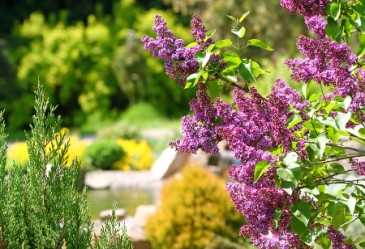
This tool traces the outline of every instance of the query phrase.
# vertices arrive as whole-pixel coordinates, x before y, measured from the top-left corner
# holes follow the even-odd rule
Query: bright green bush
[[[226,193],[224,182],[216,177],[211,173],[198,166],[187,166],[184,169],[180,178],[173,179],[165,184],[162,190],[161,199],[161,204],[157,207],[156,214],[150,217],[147,222],[146,229],[146,234],[154,249],[185,249],[192,248],[196,249],[211,248],[230,248],[227,241],[242,242],[238,237],[237,232],[244,222],[239,213],[234,210],[234,207]]]
[[[114,2],[113,12],[110,16],[90,15],[85,22],[75,23],[71,25],[59,18],[52,20],[41,13],[32,13],[29,18],[13,30],[13,39],[17,42],[10,50],[11,59],[17,64],[16,81],[12,89],[17,91],[17,101],[6,111],[12,121],[11,126],[18,128],[27,123],[31,116],[32,91],[36,86],[33,81],[39,76],[46,82],[44,89],[51,102],[58,105],[57,112],[62,115],[66,126],[71,127],[79,127],[88,123],[89,117],[93,116],[99,119],[95,122],[90,121],[91,125],[97,125],[105,120],[115,120],[123,110],[132,105],[142,102],[148,102],[165,116],[176,117],[187,113],[189,107],[184,103],[194,96],[193,91],[182,92],[173,80],[166,80],[162,61],[157,62],[148,55],[141,45],[140,38],[149,28],[148,22],[153,20],[156,10],[146,11],[139,8],[133,0]],[[189,33],[187,28],[177,24],[177,18],[168,11],[164,11],[163,15],[168,17],[179,36],[187,37]],[[9,105],[10,101],[0,101],[0,109],[4,104]]]
[[[125,156],[125,153],[115,140],[107,139],[100,139],[95,141],[90,145],[86,148],[84,158],[85,156],[85,162],[88,167],[104,170],[108,170],[112,169],[112,164],[121,159]]]

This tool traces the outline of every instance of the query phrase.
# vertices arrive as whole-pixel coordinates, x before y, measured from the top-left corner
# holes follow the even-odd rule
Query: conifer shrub
[[[88,168],[92,168],[104,170],[108,170],[112,169],[112,164],[120,160],[125,156],[125,152],[119,144],[115,140],[109,139],[98,139],[88,146],[85,151],[85,162]]]
[[[153,248],[158,249],[181,249],[192,248],[196,249],[205,248],[242,248],[242,239],[240,239],[236,231],[244,224],[243,218],[236,212],[225,191],[225,185],[223,181],[201,167],[197,166],[186,166],[180,177],[171,180],[164,185],[161,195],[161,203],[157,208],[156,213],[147,220],[146,231],[146,235],[151,242]],[[233,243],[237,247],[232,247]]]
[[[30,131],[27,135],[27,148],[29,159],[25,166],[14,162],[11,171],[6,171],[7,159],[7,135],[5,131],[5,124],[2,111],[0,115],[0,241],[0,248],[50,249],[67,248],[73,249],[100,248],[111,248],[132,249],[132,244],[124,228],[116,224],[115,213],[111,216],[101,231],[100,238],[93,238],[92,233],[92,225],[88,208],[85,189],[80,193],[77,185],[81,174],[80,163],[74,159],[69,166],[67,162],[68,143],[65,132],[60,132],[61,119],[54,115],[55,108],[48,105],[48,100],[44,96],[42,88],[39,84],[36,92],[35,111]],[[119,229],[122,229],[122,233],[118,234]]]

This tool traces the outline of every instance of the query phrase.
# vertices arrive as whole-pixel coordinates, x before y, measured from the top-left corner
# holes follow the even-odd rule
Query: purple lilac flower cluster
[[[352,167],[356,172],[358,175],[365,176],[365,161],[360,161],[357,159],[350,159],[350,162]]]
[[[304,59],[287,59],[285,63],[292,72],[291,77],[298,82],[308,82],[312,80],[319,84],[330,85],[334,87],[332,96],[339,95],[343,97],[352,96],[352,103],[349,109],[357,113],[365,103],[365,71],[359,69],[354,75],[353,70],[357,62],[357,56],[351,52],[350,47],[346,44],[339,44],[335,41],[331,41],[325,34],[326,21],[320,16],[305,17],[307,27],[317,35],[317,39],[301,36],[297,39],[297,46],[299,50],[305,57]]]
[[[288,10],[292,13],[296,13],[298,9],[301,15],[306,16],[321,15],[325,14],[325,7],[327,3],[332,2],[332,0],[280,0],[280,3],[282,7]]]
[[[338,249],[352,249],[353,247],[353,245],[347,244],[342,241],[346,238],[341,232],[340,232],[334,229],[334,227],[330,226],[327,231],[328,237],[330,239],[332,243],[332,247]]]
[[[250,238],[252,242],[260,248],[300,248],[300,238],[295,233],[286,231],[290,224],[290,219],[283,214],[278,229],[274,229],[273,220],[275,209],[285,207],[284,214],[289,211],[290,204],[297,199],[297,194],[289,195],[281,189],[277,189],[275,185],[276,168],[272,167],[255,183],[253,179],[254,170],[257,163],[263,160],[273,163],[278,159],[266,150],[280,145],[287,150],[291,150],[291,143],[295,138],[286,126],[286,122],[292,114],[288,112],[291,102],[295,108],[300,110],[307,107],[307,103],[283,81],[279,79],[268,97],[264,98],[252,87],[249,92],[250,96],[246,96],[245,92],[237,88],[234,91],[234,106],[218,99],[212,102],[206,92],[207,88],[204,84],[199,84],[199,89],[197,93],[197,98],[191,101],[190,105],[194,113],[193,117],[185,116],[182,120],[184,138],[171,143],[178,150],[193,153],[199,149],[211,153],[218,153],[217,142],[224,140],[236,158],[240,160],[243,165],[232,166],[229,173],[234,182],[227,185],[228,192],[237,209],[245,216],[248,224],[241,229],[241,235]]]
[[[182,123],[182,133],[184,134],[184,138],[171,143],[169,144],[174,147],[179,151],[191,153],[195,153],[199,149],[207,153],[214,154],[218,154],[219,150],[217,144],[221,140],[218,136],[215,131],[216,115],[216,110],[213,106],[211,100],[206,92],[207,86],[203,84],[198,84],[197,98],[191,100],[190,105],[191,110],[194,111],[193,117],[189,116],[189,115],[182,117],[181,121]]]
[[[188,76],[196,72],[199,67],[199,63],[195,58],[195,54],[200,51],[202,51],[214,41],[210,38],[206,40],[206,30],[202,23],[202,22],[198,15],[194,15],[191,22],[192,27],[191,34],[196,37],[196,41],[198,45],[186,48],[183,40],[175,37],[172,31],[168,29],[166,21],[158,14],[155,18],[153,29],[156,33],[158,37],[154,38],[145,36],[140,40],[144,43],[144,48],[152,52],[152,56],[161,58],[164,62],[166,73],[170,78],[176,80],[178,79],[181,85],[184,85]],[[211,58],[209,63],[219,61],[220,57],[214,54]]]

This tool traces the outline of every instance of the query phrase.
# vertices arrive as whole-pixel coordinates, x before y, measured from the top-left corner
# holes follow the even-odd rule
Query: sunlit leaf
[[[293,127],[301,122],[302,122],[302,117],[300,115],[294,114],[296,115],[293,115],[288,119],[287,124],[287,128],[289,129]]]
[[[247,16],[249,15],[250,11],[249,11],[245,13],[239,18],[241,19],[237,20],[240,22],[238,23],[242,23]]]
[[[246,28],[242,27],[238,30],[234,29],[231,30],[231,32],[240,38],[243,38],[246,32]]]
[[[220,40],[215,43],[215,48],[219,48],[218,49],[220,48],[227,47],[232,45],[232,41],[230,39],[226,39],[224,40]]]
[[[257,163],[255,167],[254,174],[254,181],[256,181],[261,178],[261,177],[271,166],[272,165],[268,162],[264,161],[261,161]]]
[[[266,43],[258,39],[251,39],[249,40],[248,40],[247,44],[248,46],[252,46],[259,47],[268,51],[273,51],[274,49]]]
[[[255,82],[256,80],[254,75],[252,71],[252,64],[251,60],[246,61],[248,62],[243,62],[239,65],[238,69],[240,74],[246,82]]]

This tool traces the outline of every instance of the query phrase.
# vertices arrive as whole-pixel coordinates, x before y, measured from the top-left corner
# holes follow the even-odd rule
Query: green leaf
[[[344,108],[346,111],[349,107],[352,101],[352,98],[350,96],[346,96],[344,99],[343,104],[344,104]]]
[[[322,159],[323,157],[324,152],[326,147],[326,143],[329,141],[327,137],[323,134],[320,134],[318,138],[317,139],[319,148],[318,155],[319,159]]]
[[[246,82],[255,82],[256,80],[254,75],[252,71],[252,64],[251,60],[246,61],[248,62],[243,62],[239,65],[238,69],[240,74]]]
[[[328,135],[333,142],[337,143],[339,140],[341,135],[337,130],[337,126],[336,128],[330,127],[328,127],[327,130]]]
[[[218,97],[220,92],[220,88],[218,82],[216,81],[210,81],[208,85],[208,93],[211,99],[213,100],[217,97]]]
[[[286,181],[282,181],[280,185],[281,188],[290,195],[292,194],[296,187],[296,185],[295,185],[291,182]]]
[[[320,96],[318,93],[313,93],[315,94],[311,94],[308,100],[309,102],[313,102],[318,100]]]
[[[241,19],[237,20],[240,22],[238,23],[242,23],[247,16],[249,15],[250,11],[249,11],[245,13],[239,18]]]
[[[266,43],[258,39],[251,39],[249,40],[248,40],[247,44],[248,46],[252,46],[259,47],[268,51],[273,51],[274,49]]]
[[[337,230],[341,227],[340,226],[346,222],[346,210],[342,204],[340,203],[333,203],[332,201],[332,206],[330,203],[328,210],[329,215],[332,217],[332,223],[333,227]]]
[[[330,15],[334,20],[335,22],[338,19],[341,13],[341,4],[336,3],[332,3],[330,7]]]
[[[346,131],[346,125],[350,119],[352,114],[350,111],[346,113],[338,113],[335,119],[337,125],[340,130],[345,131]]]
[[[289,129],[298,124],[301,122],[302,122],[302,117],[300,115],[294,114],[296,115],[293,115],[288,119],[287,124],[287,128]]]
[[[330,166],[330,171],[335,173],[339,173],[345,171],[344,167],[340,164],[338,163],[332,163],[328,166]]]
[[[262,68],[257,62],[252,60],[252,70],[255,77],[259,77],[257,76],[262,75],[270,73],[270,72]]]
[[[295,217],[294,216],[291,220],[291,229],[299,235],[302,236],[304,236],[307,231],[307,228],[304,223],[297,218]]]
[[[237,18],[231,15],[227,15],[227,17],[231,19],[232,21],[237,22],[238,21]]]
[[[303,84],[302,88],[302,92],[304,99],[308,99],[310,90],[312,83],[312,81],[309,82],[305,84]]]
[[[189,43],[189,44],[184,47],[187,48],[193,47],[198,45],[198,43],[196,42],[193,42]]]
[[[246,32],[246,29],[243,27],[242,26],[239,30],[233,29],[232,28],[231,32],[240,38],[243,38]]]
[[[207,64],[208,63],[211,56],[211,52],[208,50],[205,55],[202,61],[202,68],[204,68]]]
[[[343,203],[348,207],[348,209],[351,215],[354,215],[354,213],[356,205],[357,202],[355,197],[349,197],[351,198],[347,198],[349,199]]]
[[[311,213],[311,206],[308,202],[302,201],[301,202],[295,203],[291,206],[291,210],[294,216],[299,220],[306,226],[308,225],[310,219]]]
[[[320,247],[320,248],[327,249],[331,248],[331,242],[328,238],[327,236],[322,236],[315,242],[317,242]]]
[[[258,179],[260,179],[263,174],[271,167],[271,164],[269,162],[263,161],[261,161],[257,163],[255,167],[254,174],[254,179],[255,183]]]
[[[286,165],[290,164],[291,163],[296,162],[298,161],[298,157],[299,157],[297,153],[295,152],[291,152],[287,154],[286,155],[283,160]]]
[[[283,210],[283,208],[277,208],[278,209],[275,209],[274,213],[274,217],[273,221],[274,223],[274,227],[276,230],[278,226],[278,222],[282,214]]]
[[[282,179],[288,182],[290,182],[294,184],[296,186],[298,182],[297,181],[293,173],[290,169],[284,168],[278,168],[277,171],[277,175]]]
[[[325,111],[327,115],[328,115],[336,104],[334,101],[332,101],[325,107]]]
[[[195,59],[201,64],[203,61],[205,57],[205,54],[202,52],[198,51],[195,55]]]
[[[360,128],[358,131],[358,133],[360,136],[365,138],[365,128]]]
[[[355,25],[354,25],[357,30],[363,34],[365,33],[365,17],[363,17],[359,16],[355,21]]]
[[[335,119],[331,118],[333,117],[328,117],[325,119],[324,119],[321,117],[319,117],[318,120],[321,124],[327,125],[334,128],[334,129],[338,130],[338,127],[336,123]]]
[[[325,29],[327,33],[331,40],[336,40],[336,37],[339,32],[341,32],[341,27],[339,27],[337,23],[333,18],[329,16],[327,19],[327,24]]]
[[[195,80],[198,78],[198,75],[200,78],[199,73],[195,73],[190,75],[187,77],[187,80],[184,88],[187,89],[193,87],[194,85]]]
[[[359,56],[364,54],[365,52],[365,43],[361,43],[356,52],[356,55]]]
[[[234,52],[230,51],[226,51],[228,52],[223,53],[222,58],[225,62],[227,62],[229,68],[229,64],[230,65],[238,66],[241,62],[241,60],[238,54]]]
[[[220,48],[227,47],[232,45],[232,41],[229,39],[223,39],[225,40],[220,40],[215,43],[215,48],[219,48],[218,49]]]

